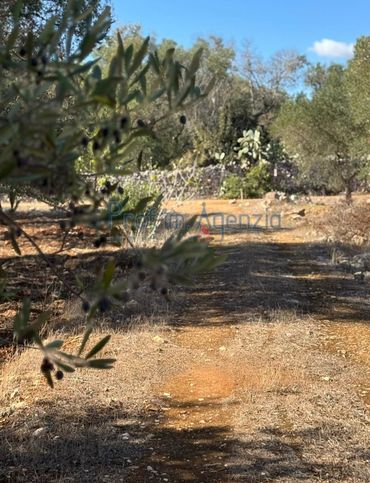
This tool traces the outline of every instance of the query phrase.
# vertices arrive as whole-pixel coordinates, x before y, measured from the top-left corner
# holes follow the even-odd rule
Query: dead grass
[[[182,369],[185,360],[179,349],[170,342],[171,334],[164,319],[161,325],[147,318],[131,321],[133,327],[125,333],[116,330],[102,356],[118,358],[114,369],[104,372],[104,378],[101,371],[83,370],[65,376],[62,381],[56,382],[54,390],[48,389],[40,372],[40,352],[28,349],[17,355],[2,368],[0,384],[1,430],[0,458],[2,465],[0,472],[0,480],[23,481],[80,481],[91,481],[92,475],[100,474],[95,481],[104,481],[104,474],[111,474],[109,481],[121,481],[120,474],[125,482],[134,458],[141,458],[145,445],[138,442],[150,437],[146,427],[156,424],[153,419],[157,414],[156,405],[151,412],[155,399],[154,388],[167,376]],[[78,347],[81,336],[68,336],[65,331],[52,334],[56,337],[65,337],[65,348],[72,351]],[[108,332],[101,329],[92,336],[91,345]],[[118,460],[121,464],[119,472],[112,473]],[[163,364],[163,358],[172,361],[171,365]],[[135,441],[131,441],[132,434],[136,435]],[[130,432],[130,442],[126,439]]]
[[[248,368],[243,373],[246,382],[242,385],[239,395],[241,402],[239,410],[234,414],[234,427],[239,439],[234,448],[235,455],[231,467],[238,468],[233,480],[242,481],[281,481],[285,482],[308,481],[369,481],[370,472],[368,448],[370,443],[369,418],[360,396],[353,391],[354,382],[361,379],[361,367],[347,364],[343,358],[322,351],[322,326],[310,318],[298,318],[293,322],[290,317],[240,329],[239,347],[235,355],[241,367]]]
[[[147,289],[135,293],[130,307],[115,306],[108,317],[101,317],[91,343],[110,332],[113,336],[103,355],[118,358],[114,369],[106,372],[83,370],[67,376],[52,391],[47,388],[39,369],[41,353],[30,349],[18,353],[0,369],[0,481],[40,482],[101,482],[194,481],[215,482],[238,481],[268,481],[295,482],[299,481],[352,482],[370,481],[370,444],[369,417],[361,391],[368,377],[368,326],[332,320],[339,316],[340,298],[348,297],[348,307],[355,300],[360,307],[367,308],[356,287],[347,287],[348,293],[342,294],[336,276],[325,282],[324,261],[313,260],[323,251],[309,249],[306,219],[280,233],[230,234],[223,243],[231,257],[226,266],[199,284],[197,291],[174,295],[179,304],[170,306]],[[79,302],[58,300],[54,313],[59,314],[47,337],[65,339],[65,348],[73,351],[79,344],[84,323]],[[321,309],[334,292],[337,297],[332,303],[331,320],[321,320]],[[328,211],[326,206],[310,205],[307,218]],[[211,206],[220,210],[226,202],[215,201]],[[182,208],[187,214],[191,207],[185,203]],[[226,204],[231,213],[235,206]]]
[[[370,243],[370,215],[369,204],[359,200],[350,205],[345,204],[332,207],[330,211],[322,214],[313,219],[312,223],[318,233],[322,234],[328,242],[338,245],[338,244],[361,247],[368,247]]]

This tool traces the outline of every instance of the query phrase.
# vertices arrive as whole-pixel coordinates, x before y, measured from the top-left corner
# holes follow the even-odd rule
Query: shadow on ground
[[[245,243],[236,244],[221,248],[219,252],[228,255],[227,261],[213,273],[211,284],[207,276],[200,277],[195,289],[190,289],[188,295],[193,304],[185,311],[177,311],[177,322],[181,325],[187,324],[189,320],[198,325],[243,323],[269,317],[273,312],[290,310],[300,315],[309,314],[323,319],[341,321],[362,321],[367,319],[370,308],[370,301],[368,297],[368,283],[361,284],[354,280],[353,275],[339,271],[330,263],[330,252],[328,245],[319,243],[295,243],[253,242],[246,240]]]
[[[243,442],[231,434],[228,427],[206,426],[189,430],[174,430],[161,427],[157,422],[166,416],[162,413],[146,413],[132,415],[118,408],[100,407],[96,405],[85,408],[84,415],[70,415],[65,408],[50,406],[45,403],[45,412],[38,422],[38,427],[45,428],[37,435],[31,419],[27,421],[20,417],[2,429],[0,440],[0,481],[62,481],[85,482],[95,481],[124,482],[167,481],[225,482],[232,478],[239,481],[265,481],[269,479],[289,478],[294,481],[302,479],[309,480],[330,474],[330,481],[342,481],[346,473],[344,465],[320,464],[302,457],[301,447],[285,440],[300,438],[309,439],[321,437],[321,428],[313,428],[310,433],[263,428],[249,440]],[[366,460],[369,456],[354,449],[351,457]],[[339,426],[334,430],[340,435],[343,429]],[[238,464],[238,454],[242,457],[243,464]],[[320,441],[324,445],[330,442]]]

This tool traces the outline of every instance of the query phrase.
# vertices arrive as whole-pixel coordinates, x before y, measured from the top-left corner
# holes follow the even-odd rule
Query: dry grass
[[[368,449],[370,443],[369,424],[370,420],[359,395],[353,392],[354,382],[362,379],[362,367],[346,363],[343,358],[322,351],[324,328],[310,318],[297,318],[293,321],[291,316],[254,327],[244,327],[240,329],[239,347],[235,355],[241,367],[248,369],[242,372],[247,382],[242,385],[239,396],[242,402],[234,417],[234,425],[238,438],[234,450],[236,455],[230,467],[237,468],[234,479],[238,481],[280,481],[284,482],[309,481],[370,481],[370,457]]]
[[[364,368],[369,367],[367,326],[358,331],[352,321],[338,322],[322,320],[321,305],[334,293],[339,297],[332,302],[332,318],[339,317],[340,300],[347,296],[349,306],[356,299],[359,306],[367,308],[355,286],[345,295],[336,277],[330,282],[324,282],[323,261],[315,265],[313,258],[323,252],[307,248],[305,219],[297,230],[271,234],[232,234],[223,242],[230,255],[229,264],[198,285],[198,290],[174,297],[181,302],[175,315],[167,304],[145,288],[134,295],[134,303],[124,309],[118,306],[98,321],[98,328],[90,344],[109,332],[114,336],[102,355],[117,358],[115,369],[106,372],[83,370],[67,376],[52,391],[47,388],[39,371],[40,353],[29,349],[15,355],[1,370],[0,389],[0,481],[40,482],[67,482],[228,481],[300,481],[353,482],[370,481],[369,417],[361,392],[364,382]],[[83,324],[80,304],[72,300],[56,311],[63,314],[51,328],[48,337],[64,338],[66,348],[73,351],[79,345]],[[310,299],[310,289],[326,291],[321,298]],[[291,307],[299,305],[312,315],[304,315]],[[310,206],[307,218],[316,213],[316,207]],[[354,354],[360,346],[361,358]]]
[[[1,431],[0,458],[2,465],[0,472],[0,481],[90,481],[94,474],[98,481],[104,481],[104,474],[110,475],[107,481],[125,481],[133,460],[141,457],[150,432],[145,428],[156,423],[151,419],[157,416],[157,410],[150,411],[155,399],[154,387],[172,372],[180,371],[184,362],[178,348],[170,343],[171,331],[167,328],[165,319],[160,326],[158,320],[132,320],[132,328],[125,333],[118,331],[114,332],[110,343],[102,356],[118,358],[114,369],[104,372],[104,378],[101,371],[83,370],[65,376],[63,380],[56,383],[54,390],[48,389],[39,370],[40,356],[38,351],[26,350],[9,361],[2,370],[0,387]],[[80,336],[67,336],[64,331],[53,336],[65,336],[65,348],[72,351],[78,347]],[[99,329],[91,340],[91,345],[107,333]],[[172,361],[170,366],[162,363],[164,358]],[[114,467],[120,462],[119,471]]]
[[[359,201],[350,205],[344,204],[335,206],[328,212],[316,218],[313,223],[318,233],[324,234],[323,235],[329,243],[353,245],[360,247],[368,247],[370,243],[370,215],[369,204]]]

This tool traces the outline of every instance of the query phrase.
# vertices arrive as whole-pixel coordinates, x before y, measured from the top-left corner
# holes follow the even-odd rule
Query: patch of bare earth
[[[2,369],[1,392],[0,481],[149,482],[309,481],[370,481],[370,440],[367,390],[370,372],[367,285],[358,285],[349,274],[336,272],[330,264],[330,250],[314,234],[305,220],[328,209],[323,200],[317,200],[318,204],[306,205],[306,218],[301,220],[291,216],[298,206],[282,206],[284,231],[230,229],[223,239],[216,232],[214,241],[228,257],[227,262],[213,273],[201,277],[195,287],[184,292],[180,305],[173,304],[164,314],[136,327],[133,319],[130,329],[114,324],[114,338],[105,355],[117,357],[118,361],[113,371],[104,372],[80,371],[58,383],[53,391],[46,388],[38,370],[39,354],[30,350],[14,356]],[[208,203],[208,211],[239,212],[262,209],[261,201],[232,204],[218,201]],[[203,205],[199,202],[177,206],[185,213],[199,212]],[[77,345],[79,330],[70,334],[67,330],[67,345]],[[102,334],[113,330],[111,320]]]

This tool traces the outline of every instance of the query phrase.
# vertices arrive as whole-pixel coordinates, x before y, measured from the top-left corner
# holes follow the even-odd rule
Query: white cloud
[[[309,50],[315,52],[318,56],[333,58],[337,57],[346,58],[350,58],[353,56],[354,44],[352,43],[339,42],[334,40],[328,39],[323,39],[320,41],[316,41],[313,45]]]

